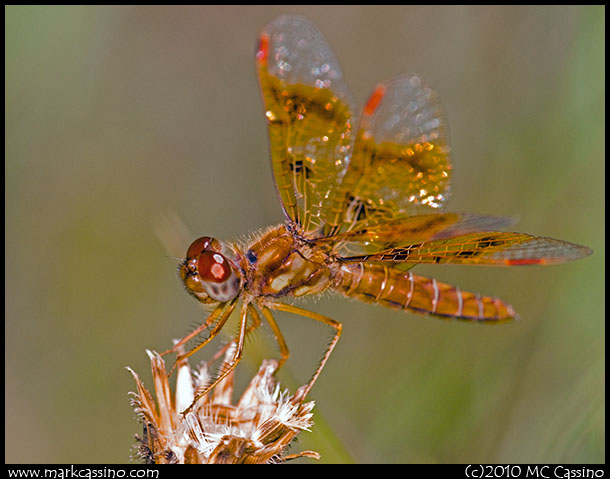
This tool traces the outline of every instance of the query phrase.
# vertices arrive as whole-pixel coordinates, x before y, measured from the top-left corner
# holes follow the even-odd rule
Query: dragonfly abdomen
[[[339,279],[335,284],[335,288],[347,296],[366,302],[379,304],[393,309],[406,310],[417,313],[431,315],[444,319],[454,318],[471,321],[485,321],[496,322],[514,319],[516,314],[510,305],[494,297],[482,296],[436,280],[400,270],[385,264],[360,262],[343,264],[339,269]]]

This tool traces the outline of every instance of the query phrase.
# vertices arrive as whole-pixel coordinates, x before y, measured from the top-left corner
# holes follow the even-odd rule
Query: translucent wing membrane
[[[388,221],[400,216],[419,214],[444,207],[450,188],[451,166],[445,117],[435,92],[424,85],[417,76],[404,75],[377,86],[363,109],[353,153],[349,166],[342,182],[341,188],[345,195],[343,230],[359,230],[366,224]]]
[[[332,208],[335,188],[351,154],[353,106],[351,96],[343,80],[338,61],[322,35],[313,25],[303,18],[291,16],[280,16],[267,25],[260,36],[257,54],[257,68],[268,123],[272,165],[276,185],[285,214],[289,220],[298,223],[306,231],[315,230],[327,221],[328,208]]]
[[[352,262],[357,261],[403,263],[407,268],[414,263],[441,263],[464,264],[499,265],[505,266],[539,264],[552,264],[575,260],[591,254],[591,250],[586,247],[550,238],[537,237],[520,233],[490,232],[483,232],[464,235],[453,238],[429,241],[402,247],[388,249],[375,254],[342,258],[343,261]]]
[[[435,92],[424,85],[418,77],[410,75],[401,76],[380,85],[376,88],[363,109],[357,135],[353,135],[354,111],[352,98],[344,81],[338,61],[321,33],[304,18],[282,15],[267,25],[260,36],[257,54],[257,67],[268,122],[273,172],[285,215],[291,221],[298,223],[310,239],[363,228],[368,224],[377,223],[441,208],[448,198],[451,168],[445,117]]]
[[[330,245],[341,256],[350,256],[368,253],[375,253],[397,247],[407,246],[426,241],[451,238],[480,231],[500,230],[512,224],[513,220],[505,217],[483,216],[461,213],[431,213],[433,214],[403,217],[380,223],[369,222],[366,226],[329,237],[316,239],[314,243],[321,246]]]

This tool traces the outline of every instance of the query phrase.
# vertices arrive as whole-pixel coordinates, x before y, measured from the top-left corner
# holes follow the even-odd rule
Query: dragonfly
[[[260,33],[255,59],[268,129],[272,171],[285,222],[254,235],[250,241],[225,243],[208,236],[199,237],[189,247],[178,271],[189,293],[212,309],[204,323],[164,353],[177,352],[177,363],[207,345],[222,329],[231,314],[239,308],[239,331],[230,344],[230,359],[211,383],[199,389],[185,414],[237,366],[243,355],[245,337],[266,320],[279,344],[280,368],[290,356],[289,349],[273,313],[284,312],[319,321],[332,328],[334,335],[310,381],[298,390],[294,400],[304,399],[319,376],[341,336],[342,322],[295,305],[293,299],[334,291],[340,295],[402,311],[439,318],[493,324],[514,320],[518,316],[512,306],[500,299],[467,291],[438,280],[414,274],[411,269],[419,263],[512,266],[557,264],[591,255],[590,248],[555,239],[503,231],[513,222],[508,218],[443,211],[450,193],[452,167],[446,117],[436,92],[416,75],[401,75],[376,86],[357,118],[353,100],[336,57],[321,32],[308,19],[285,14],[272,20]],[[209,337],[186,353],[181,347],[209,327]]]

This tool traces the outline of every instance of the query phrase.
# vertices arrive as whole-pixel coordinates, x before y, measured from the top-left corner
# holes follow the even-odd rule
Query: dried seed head
[[[193,374],[186,359],[179,365],[176,382],[176,394],[172,399],[164,360],[155,352],[147,351],[151,361],[156,403],[135,372],[128,367],[136,382],[138,392],[132,393],[131,403],[143,426],[143,437],[139,439],[138,455],[145,463],[272,463],[305,456],[319,459],[319,454],[310,450],[291,455],[286,454],[287,447],[301,430],[310,430],[314,402],[303,403],[303,399],[282,390],[273,375],[279,364],[274,360],[265,360],[237,403],[232,405],[231,398],[234,384],[233,373],[227,376],[186,415],[179,414],[190,405],[195,395],[195,391],[209,384],[210,376],[205,365]],[[225,364],[234,353],[230,347],[225,356]]]

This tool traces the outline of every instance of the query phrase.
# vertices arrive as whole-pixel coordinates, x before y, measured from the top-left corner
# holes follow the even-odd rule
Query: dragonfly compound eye
[[[205,250],[199,256],[197,262],[197,267],[198,275],[206,291],[210,297],[218,301],[228,301],[236,297],[239,291],[239,279],[233,271],[229,262],[223,255],[212,250]]]
[[[220,251],[220,246],[217,240],[208,236],[204,236],[195,240],[189,247],[187,251],[186,258],[188,260],[198,257],[203,251],[208,250]]]

